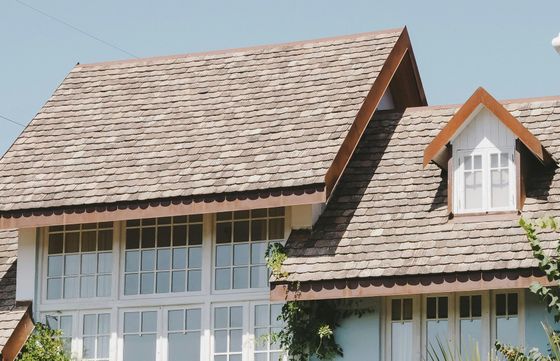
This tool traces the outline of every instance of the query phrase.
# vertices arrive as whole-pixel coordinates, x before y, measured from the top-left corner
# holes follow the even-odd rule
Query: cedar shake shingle
[[[0,353],[15,328],[27,310],[27,306],[17,306],[15,301],[16,283],[16,271],[17,241],[18,233],[14,230],[0,230]]]
[[[529,268],[537,266],[524,233],[518,225],[519,217],[511,215],[510,219],[464,223],[458,219],[449,220],[447,213],[447,177],[434,163],[424,169],[422,163],[424,149],[459,107],[436,107],[410,108],[403,114],[377,114],[371,122],[337,189],[311,232],[300,231],[289,239],[287,245],[289,257],[283,267],[293,281],[304,281],[427,274]],[[505,107],[539,139],[555,160],[560,159],[560,98],[545,98],[530,101],[506,102]],[[534,218],[546,215],[560,216],[560,169],[553,166],[547,168],[537,165],[527,177],[527,197],[523,210],[523,217]],[[553,247],[553,233],[542,234],[546,247]]]
[[[325,175],[365,98],[402,30],[391,30],[347,37],[229,51],[77,66],[73,69],[26,129],[0,161],[0,211],[72,206],[193,196],[323,184]]]

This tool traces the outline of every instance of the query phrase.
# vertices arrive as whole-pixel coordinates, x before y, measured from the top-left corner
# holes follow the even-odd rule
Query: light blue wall
[[[536,346],[543,353],[548,353],[548,347],[547,338],[542,327],[541,322],[549,325],[553,328],[559,330],[560,325],[554,323],[554,317],[546,311],[546,305],[542,302],[534,294],[527,290],[525,296],[525,343],[528,350]]]
[[[343,321],[337,330],[335,335],[338,342],[343,349],[344,357],[337,360],[379,361],[381,344],[380,337],[380,321],[381,305],[380,298],[371,299],[374,312],[363,316],[360,318],[354,316]]]

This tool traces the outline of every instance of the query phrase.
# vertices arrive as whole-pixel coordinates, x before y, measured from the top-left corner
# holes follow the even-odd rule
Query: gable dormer
[[[525,199],[524,170],[530,162],[548,163],[553,160],[537,138],[514,117],[496,100],[482,88],[479,88],[457,112],[426,148],[424,154],[424,166],[431,162],[448,172],[448,211],[454,214],[474,214],[521,210]]]

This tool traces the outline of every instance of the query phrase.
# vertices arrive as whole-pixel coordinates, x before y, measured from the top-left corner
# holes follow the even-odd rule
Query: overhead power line
[[[35,7],[20,0],[14,0],[24,6],[50,19],[66,26],[82,34],[103,44],[135,58],[139,58],[138,56],[120,47],[100,38],[85,31],[61,19],[47,13]]]
[[[0,118],[1,118],[7,121],[20,126],[24,128],[27,126],[23,124],[7,117],[0,114]]]

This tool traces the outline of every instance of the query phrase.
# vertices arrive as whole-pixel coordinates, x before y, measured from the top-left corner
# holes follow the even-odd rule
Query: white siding
[[[515,147],[515,136],[511,130],[504,125],[497,117],[483,106],[478,112],[474,112],[470,119],[457,133],[452,141],[453,150],[463,150],[489,148],[500,149],[509,149]]]

